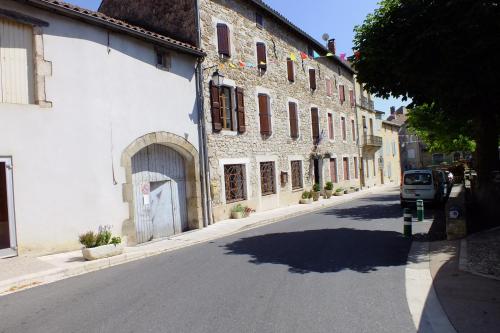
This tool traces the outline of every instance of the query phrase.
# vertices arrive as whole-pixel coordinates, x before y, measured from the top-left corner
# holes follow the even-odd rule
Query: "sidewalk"
[[[373,194],[382,193],[392,190],[396,192],[396,188],[393,184],[377,187],[329,199],[322,199],[309,205],[294,205],[269,211],[254,213],[250,217],[239,220],[224,220],[206,228],[188,232],[164,239],[158,240],[132,247],[126,247],[122,255],[94,261],[84,261],[80,250],[76,251],[39,257],[19,257],[0,260],[0,296],[28,288],[56,281],[70,277],[98,270],[193,245],[205,242],[254,228],[341,204]]]

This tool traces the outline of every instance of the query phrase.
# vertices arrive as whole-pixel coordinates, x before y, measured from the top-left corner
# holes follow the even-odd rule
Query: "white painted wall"
[[[151,132],[165,131],[184,137],[198,149],[195,65],[195,58],[173,52],[170,72],[158,69],[153,45],[116,33],[110,33],[110,53],[107,46],[108,34],[106,30],[81,22],[22,5],[12,1],[2,0],[0,8],[14,10],[49,22],[51,26],[43,28],[45,60],[52,62],[52,76],[46,79],[46,99],[54,104],[52,108],[41,108],[36,105],[18,105],[0,104],[0,156],[11,156],[14,164],[14,188],[17,237],[21,253],[52,252],[78,248],[78,233],[96,229],[100,225],[113,225],[113,233],[120,234],[123,221],[129,218],[128,208],[122,197],[122,185],[125,181],[125,174],[120,162],[122,151],[136,139]],[[112,162],[114,167],[117,184],[113,185]]]

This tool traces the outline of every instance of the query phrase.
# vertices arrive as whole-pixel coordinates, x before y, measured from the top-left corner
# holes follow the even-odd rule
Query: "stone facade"
[[[387,121],[382,122],[381,134],[383,141],[382,155],[383,157],[383,166],[384,184],[400,184],[401,174],[400,149],[399,148],[399,135],[400,125]]]
[[[330,156],[337,159],[338,182],[335,187],[359,186],[359,179],[355,179],[354,157],[359,158],[355,137],[352,132],[351,121],[355,121],[355,108],[350,105],[349,91],[355,89],[352,71],[337,59],[327,58],[300,60],[299,51],[306,52],[312,43],[256,7],[248,1],[200,0],[202,48],[208,54],[203,67],[210,68],[204,72],[205,115],[214,216],[216,221],[228,218],[233,204],[226,204],[224,164],[245,164],[245,201],[238,202],[258,210],[265,210],[298,203],[303,190],[310,190],[314,181],[312,155],[318,156],[320,173],[319,177],[322,187],[330,178]],[[236,131],[223,130],[219,133],[212,131],[212,124],[209,85],[214,67],[218,67],[224,78],[223,84],[233,89],[237,87],[244,89],[246,133],[241,134]],[[272,133],[270,137],[261,136],[259,126],[258,93],[268,94],[270,98]],[[261,196],[260,162],[273,161],[275,165],[276,194]],[[227,24],[230,32],[231,58],[220,59],[217,44],[217,23]],[[265,42],[267,54],[267,71],[263,74],[256,68],[240,68],[238,62],[257,64],[256,42]],[[290,133],[288,106],[289,101],[297,102],[299,118],[299,139],[292,139]],[[291,190],[291,160],[302,160],[303,189]],[[319,111],[319,126],[325,137],[319,145],[314,145],[312,134],[311,107],[317,107]],[[298,57],[294,64],[295,82],[289,82],[287,75],[287,58],[293,53]],[[309,85],[309,68],[316,68],[317,89],[312,91]],[[334,140],[329,140],[328,113],[332,113],[334,121]],[[344,180],[343,157],[349,157],[349,180]],[[345,85],[345,102],[339,103],[339,85]],[[326,78],[333,81],[333,95],[327,96]],[[342,139],[341,117],[345,117],[346,129],[346,140]],[[256,26],[256,12],[263,16],[263,27]],[[288,183],[281,182],[280,176],[282,172],[288,173]],[[237,68],[233,68],[229,63],[236,64]]]

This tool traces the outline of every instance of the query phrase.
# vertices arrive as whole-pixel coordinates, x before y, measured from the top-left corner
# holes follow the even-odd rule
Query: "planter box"
[[[313,199],[311,198],[307,199],[300,199],[300,204],[311,204],[313,201]]]
[[[344,194],[344,192],[334,192],[334,196],[343,196]]]
[[[241,219],[245,217],[244,214],[244,212],[231,212],[231,218],[234,219]]]
[[[124,250],[124,246],[121,244],[116,245],[112,244],[108,244],[110,245],[106,245],[93,248],[83,248],[82,253],[83,257],[87,260],[95,260],[99,259],[106,258],[122,254]]]
[[[331,198],[333,194],[333,190],[325,190],[325,195],[327,199]]]
[[[313,192],[313,201],[318,201],[320,197],[321,193],[322,192]]]

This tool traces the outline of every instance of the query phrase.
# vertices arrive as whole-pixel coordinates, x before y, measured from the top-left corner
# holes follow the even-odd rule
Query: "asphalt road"
[[[398,333],[415,332],[405,296],[405,263],[411,243],[402,237],[402,215],[397,193],[372,196],[326,210],[255,229],[207,243],[35,288],[0,298],[0,332],[190,332],[394,332]]]

